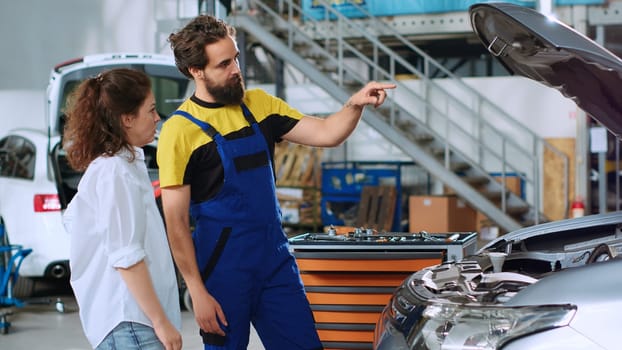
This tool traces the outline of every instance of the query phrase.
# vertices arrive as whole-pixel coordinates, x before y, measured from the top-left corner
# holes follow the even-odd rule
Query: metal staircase
[[[352,94],[370,80],[390,81],[398,86],[380,109],[365,108],[363,121],[375,130],[473,207],[493,220],[502,230],[509,231],[547,220],[541,213],[541,187],[542,155],[546,150],[557,158],[567,187],[568,161],[566,156],[519,123],[500,108],[473,89],[386,24],[349,0],[343,1],[356,8],[362,18],[348,19],[324,0],[315,0],[314,3],[325,4],[323,20],[314,19],[299,4],[299,0],[251,0],[252,12],[247,9],[232,12],[227,20],[251,40],[294,68],[340,103],[345,103]],[[384,43],[400,43],[402,49],[407,48],[424,63],[416,68]],[[508,174],[519,176],[524,186],[524,197],[518,196],[502,185]],[[408,84],[395,78],[398,71],[417,78],[416,84]],[[444,73],[446,79],[430,79],[430,71]]]
[[[254,14],[239,10],[228,18],[229,22],[245,32],[273,54],[294,67],[341,103],[345,103],[350,95],[371,79],[394,82],[398,87],[381,109],[365,108],[363,120],[470,204],[493,220],[503,229],[509,231],[546,220],[541,213],[541,159],[545,148],[561,159],[563,175],[568,173],[567,157],[519,123],[492,102],[488,100],[422,51],[356,4],[352,4],[366,18],[354,20],[347,18],[324,1],[325,20],[318,20],[306,14],[294,0],[276,1],[253,1]],[[384,44],[387,40],[398,41],[423,58],[424,66],[423,72],[414,67]],[[525,186],[525,198],[516,196],[489,173],[499,173],[503,184],[506,174],[519,175]],[[398,67],[419,79],[417,86],[412,87],[395,78]],[[428,77],[427,71],[431,68],[442,71],[448,77],[444,85]],[[503,130],[511,130],[511,135]]]

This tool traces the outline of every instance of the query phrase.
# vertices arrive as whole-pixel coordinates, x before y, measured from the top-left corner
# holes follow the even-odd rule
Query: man
[[[171,248],[176,262],[191,295],[196,320],[201,330],[206,349],[246,349],[251,321],[267,350],[321,349],[309,304],[306,298],[295,261],[288,249],[287,237],[282,231],[280,211],[276,197],[273,164],[274,145],[283,139],[295,143],[319,147],[337,146],[349,136],[356,126],[366,105],[380,106],[386,98],[386,89],[393,89],[396,85],[372,82],[353,95],[341,110],[324,119],[304,115],[277,98],[259,89],[245,91],[238,62],[239,52],[235,39],[235,29],[211,16],[203,15],[194,19],[178,32],[170,35],[169,39],[180,71],[196,83],[196,91],[162,127],[158,149],[163,205]],[[189,209],[194,220],[195,229],[191,236]]]

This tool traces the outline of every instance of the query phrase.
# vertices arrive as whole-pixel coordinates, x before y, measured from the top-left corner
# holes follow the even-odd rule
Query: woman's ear
[[[133,126],[134,116],[133,116],[130,114],[123,114],[121,117],[122,125],[126,128],[128,129],[132,127]]]

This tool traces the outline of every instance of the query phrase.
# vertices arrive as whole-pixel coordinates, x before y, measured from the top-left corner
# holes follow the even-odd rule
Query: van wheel
[[[192,311],[192,303],[188,289],[184,280],[180,273],[176,270],[176,272],[179,294],[180,302],[180,306],[184,309],[190,311]]]
[[[191,311],[193,311],[192,304],[192,302],[190,294],[187,288],[184,288],[182,294],[183,304],[186,310]]]
[[[32,297],[34,293],[35,281],[33,278],[18,276],[14,285],[13,286],[13,296],[17,298],[27,298]]]

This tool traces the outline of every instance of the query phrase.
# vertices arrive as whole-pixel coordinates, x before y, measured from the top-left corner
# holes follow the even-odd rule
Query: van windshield
[[[55,113],[57,120],[55,132],[62,135],[64,123],[64,112],[68,96],[82,81],[98,74],[101,72],[115,68],[129,68],[143,71],[149,75],[151,79],[152,88],[156,102],[156,109],[163,121],[176,109],[191,92],[190,87],[190,81],[179,72],[175,66],[152,64],[118,64],[113,65],[84,68],[68,74],[64,76],[61,89],[61,100]]]
[[[151,77],[152,90],[156,101],[156,109],[163,121],[174,112],[187,96],[192,93],[193,87],[190,80],[183,76],[174,65],[152,64],[116,64],[93,67],[88,67],[64,74],[60,86],[60,100],[56,111],[51,111],[56,118],[56,123],[52,128],[52,132],[61,136],[60,140],[49,145],[50,149],[50,156],[53,174],[50,174],[55,180],[58,191],[61,208],[65,209],[77,191],[77,186],[83,173],[74,170],[68,165],[62,145],[62,136],[64,125],[64,113],[68,96],[84,80],[107,70],[115,68],[129,68],[143,71]],[[156,142],[143,147],[145,154],[145,160],[153,186],[158,185],[158,166],[155,158]]]

